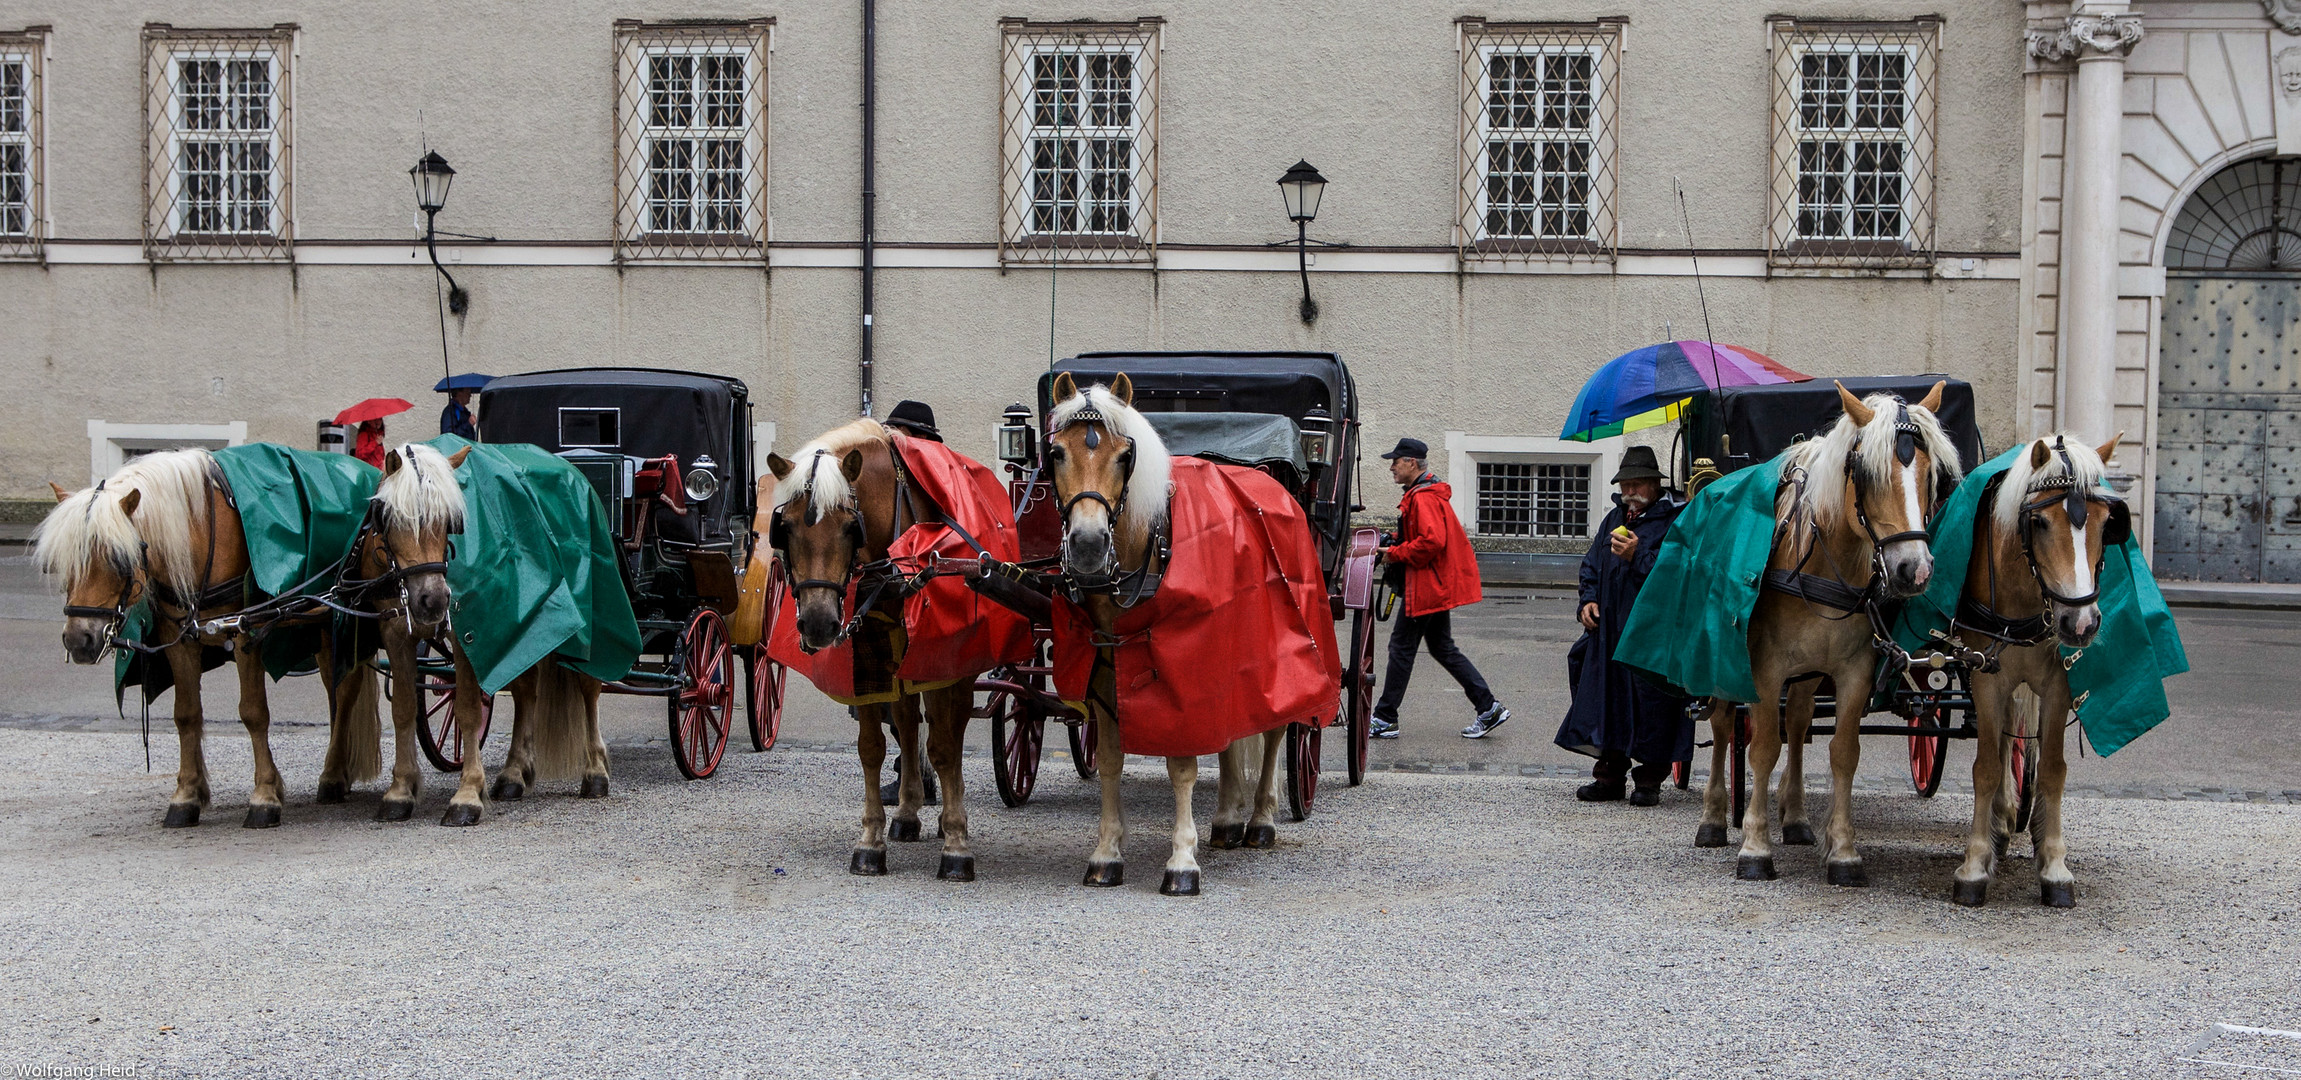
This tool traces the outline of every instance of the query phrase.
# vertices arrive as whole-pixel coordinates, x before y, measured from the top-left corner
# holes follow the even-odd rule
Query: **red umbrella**
[[[397,398],[371,398],[347,408],[336,415],[334,423],[352,426],[371,419],[379,419],[413,409],[412,402]]]

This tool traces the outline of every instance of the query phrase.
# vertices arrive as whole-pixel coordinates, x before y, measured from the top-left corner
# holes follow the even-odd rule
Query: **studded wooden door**
[[[2159,381],[2154,556],[2156,573],[2165,578],[2242,582],[2301,583],[2301,405],[2301,280],[2289,277],[2176,277],[2166,283]]]

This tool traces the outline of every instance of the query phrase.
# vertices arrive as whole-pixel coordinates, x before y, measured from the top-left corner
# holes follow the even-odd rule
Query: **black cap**
[[[1624,452],[1620,466],[1609,483],[1618,484],[1628,480],[1647,479],[1663,479],[1665,474],[1660,471],[1654,450],[1649,446],[1638,445],[1627,448]]]
[[[1402,438],[1391,452],[1381,455],[1382,459],[1413,458],[1419,460],[1428,460],[1428,447],[1422,440],[1411,438]]]
[[[898,402],[890,412],[884,423],[888,426],[900,428],[914,435],[938,442],[942,441],[930,406],[918,401],[906,399]]]

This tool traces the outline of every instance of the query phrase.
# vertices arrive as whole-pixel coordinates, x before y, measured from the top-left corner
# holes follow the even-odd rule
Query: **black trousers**
[[[1494,704],[1495,698],[1481,674],[1455,644],[1451,634],[1450,611],[1441,611],[1418,618],[1399,613],[1390,639],[1388,665],[1380,699],[1374,708],[1374,716],[1396,723],[1398,710],[1408,686],[1418,649],[1426,642],[1431,657],[1459,683],[1475,709],[1481,714]]]

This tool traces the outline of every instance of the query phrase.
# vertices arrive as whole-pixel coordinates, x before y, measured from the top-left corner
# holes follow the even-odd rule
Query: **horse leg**
[[[880,716],[885,705],[865,705],[858,708],[858,753],[863,772],[865,794],[861,836],[851,856],[850,873],[875,877],[886,873],[886,813],[881,797],[881,770],[885,760],[886,740]]]
[[[1199,866],[1195,858],[1197,835],[1193,813],[1193,796],[1198,769],[1198,759],[1194,756],[1166,757],[1167,768],[1175,799],[1175,814],[1171,856],[1166,864],[1160,892],[1170,896],[1193,896],[1199,894]]]
[[[506,758],[489,793],[489,798],[500,801],[519,801],[535,780],[532,741],[532,727],[536,720],[545,669],[546,660],[527,670],[513,680],[509,687],[512,703],[512,726]],[[459,692],[461,680],[459,667]]]
[[[1211,824],[1208,843],[1211,849],[1232,849],[1244,843],[1245,821],[1250,809],[1241,793],[1246,787],[1245,767],[1246,740],[1241,739],[1226,745],[1218,754],[1218,785],[1216,811]]]
[[[243,827],[248,828],[269,828],[279,826],[283,799],[282,782],[268,742],[269,714],[263,667],[252,638],[243,636],[235,643],[234,658],[240,684],[240,715],[250,739],[254,765],[254,785]]]
[[[1785,731],[1786,759],[1781,785],[1782,843],[1786,845],[1811,845],[1816,842],[1805,805],[1805,775],[1803,758],[1814,716],[1818,681],[1809,680],[1793,684],[1788,689],[1788,708]]]
[[[920,839],[921,831],[918,815],[924,801],[924,752],[919,737],[919,697],[907,695],[883,707],[894,720],[895,733],[901,758],[899,801],[894,817],[887,830],[888,839],[900,842],[914,842]]]
[[[1278,805],[1275,787],[1279,756],[1284,744],[1285,728],[1281,727],[1260,736],[1262,752],[1260,766],[1256,774],[1253,809],[1244,838],[1246,846],[1261,849],[1275,848],[1276,838],[1275,823]]]
[[[579,789],[579,797],[589,799],[606,797],[610,790],[609,756],[599,725],[599,702],[602,691],[602,683],[595,677],[570,671],[564,676],[574,681],[574,691],[582,700],[587,747],[585,767]]]
[[[1711,768],[1704,792],[1702,817],[1694,845],[1706,848],[1727,846],[1732,792],[1729,788],[1735,707],[1734,703],[1712,698],[1707,719],[1713,735]]]
[[[2065,738],[2070,701],[2066,679],[2050,676],[2041,680],[2048,687],[2039,692],[2037,744],[2038,765],[2030,827],[2041,890],[2040,899],[2045,906],[2061,908],[2074,907],[2074,878],[2066,865],[2066,848],[2063,835],[2061,807],[2066,775]],[[2057,651],[2048,654],[2049,662],[2058,664]]]
[[[1837,708],[1835,732],[1830,745],[1832,781],[1830,816],[1826,829],[1827,841],[1822,855],[1829,884],[1860,888],[1868,884],[1862,860],[1857,848],[1851,817],[1852,789],[1860,753],[1860,721],[1872,690],[1871,656],[1866,648],[1857,662],[1838,672],[1833,678]]]
[[[177,783],[162,825],[170,829],[197,826],[202,811],[209,801],[210,793],[202,746],[203,724],[199,687],[201,673],[201,644],[194,638],[168,647],[167,656],[174,682],[174,718],[178,734],[180,763]]]
[[[1100,712],[1099,706],[1090,706],[1090,712],[1095,713],[1097,747],[1096,751],[1101,795],[1101,812],[1097,844],[1092,853],[1083,883],[1094,887],[1114,887],[1123,883],[1123,844],[1125,829],[1119,782],[1124,765],[1116,719]]]
[[[1747,752],[1751,792],[1742,823],[1744,839],[1737,856],[1737,877],[1744,880],[1772,880],[1777,877],[1771,844],[1769,813],[1769,785],[1782,748],[1782,730],[1780,702],[1782,683],[1779,677],[1762,677],[1756,681],[1756,701],[1750,702],[1750,739]]]
[[[938,829],[945,844],[936,875],[943,880],[974,881],[976,863],[971,852],[968,817],[964,804],[964,783],[961,771],[961,754],[966,726],[972,709],[972,682],[965,682],[928,693],[924,702],[929,726],[927,754],[941,783],[941,810]]]
[[[2002,840],[1997,797],[2007,775],[2002,748],[2006,708],[2010,704],[2009,681],[2002,675],[1975,674],[1972,689],[1977,730],[1973,768],[1974,806],[1964,861],[1954,874],[1953,901],[1964,906],[1980,906],[1985,903],[1988,884],[1995,871],[1999,845]]]
[[[455,680],[451,709],[464,751],[459,787],[452,797],[441,821],[442,826],[466,826],[478,824],[486,807],[482,794],[487,780],[480,750],[482,721],[478,680],[465,653],[459,648],[452,652]],[[411,665],[406,686],[410,699],[417,697],[419,680]],[[398,676],[398,666],[395,662],[395,680]],[[412,749],[408,755],[412,767]]]
[[[421,780],[416,764],[415,729],[420,720],[422,705],[414,642],[402,624],[390,618],[379,620],[385,653],[390,660],[395,753],[391,781],[378,808],[376,820],[386,822],[406,821],[411,817]]]

